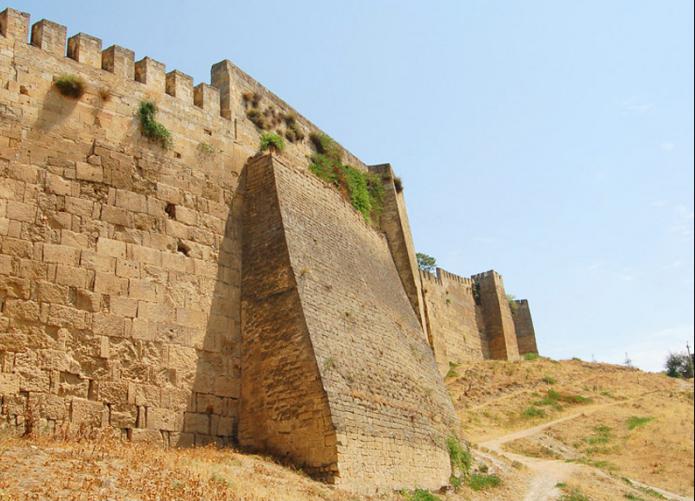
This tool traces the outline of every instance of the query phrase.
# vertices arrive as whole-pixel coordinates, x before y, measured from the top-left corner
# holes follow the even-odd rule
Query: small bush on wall
[[[85,83],[79,76],[67,74],[63,74],[56,78],[54,82],[55,86],[62,95],[70,98],[79,99],[85,93]]]
[[[309,167],[310,171],[326,182],[337,187],[343,196],[350,201],[354,208],[360,212],[367,222],[377,223],[383,209],[383,197],[384,191],[382,182],[379,176],[372,174],[342,163],[343,151],[330,137],[324,134],[312,133],[310,139],[316,150],[316,154],[312,155]]]
[[[170,148],[172,145],[172,139],[170,131],[162,124],[155,120],[155,116],[157,112],[157,108],[155,103],[150,101],[141,101],[139,109],[139,118],[140,118],[142,134],[150,140],[159,144],[166,149]]]
[[[262,133],[260,140],[260,151],[264,152],[268,151],[272,153],[277,153],[281,152],[285,148],[285,144],[282,138],[278,134],[270,132],[272,133]]]

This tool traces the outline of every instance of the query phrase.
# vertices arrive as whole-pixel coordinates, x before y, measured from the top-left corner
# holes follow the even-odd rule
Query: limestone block
[[[134,442],[154,443],[163,444],[163,440],[162,435],[159,430],[143,429],[137,428],[131,429],[130,440]]]
[[[123,278],[117,277],[112,273],[106,272],[95,272],[94,291],[102,294],[125,295],[128,289],[128,280]]]
[[[0,33],[7,38],[27,43],[28,41],[29,26],[30,14],[25,12],[18,11],[7,7],[4,11],[0,12]]]
[[[206,414],[186,412],[184,416],[184,430],[188,432],[206,434],[210,434],[210,415]]]
[[[147,427],[151,429],[173,431],[181,431],[183,428],[183,413],[175,410],[158,407],[148,408],[147,419]]]
[[[220,95],[219,90],[205,83],[201,83],[194,88],[194,104],[197,106],[214,115],[220,115]]]
[[[71,266],[58,265],[56,269],[56,274],[55,281],[59,284],[84,289],[88,286],[90,277],[90,271],[85,269]]]
[[[10,373],[0,373],[0,395],[13,395],[19,393],[19,375]]]
[[[115,240],[107,238],[100,237],[97,242],[97,254],[118,258],[124,259],[126,256],[126,243],[122,241]]]
[[[6,212],[7,218],[28,223],[33,223],[36,217],[37,208],[35,205],[9,200],[7,204]]]
[[[132,318],[137,317],[138,302],[136,299],[117,296],[112,296],[110,299],[110,311],[115,315]]]
[[[65,57],[65,52],[67,28],[62,25],[44,19],[32,25],[31,40],[31,44],[44,50],[57,57]]]
[[[67,56],[72,59],[95,68],[101,69],[102,65],[102,43],[101,39],[82,33],[78,33],[68,39],[68,47]]]
[[[101,294],[93,292],[88,290],[82,289],[78,289],[75,293],[75,303],[77,308],[90,312],[95,312],[100,311],[101,307]]]
[[[80,250],[70,246],[54,244],[43,244],[43,261],[49,263],[54,263],[74,266],[79,263],[80,255]]]
[[[79,424],[85,424],[89,426],[101,427],[104,419],[105,406],[100,402],[79,398],[74,398],[71,400],[70,419],[72,423]]]
[[[92,330],[94,334],[103,336],[114,337],[123,337],[126,335],[125,328],[125,322],[124,318],[113,314],[103,313],[96,313],[93,317],[93,321]]]
[[[130,80],[134,80],[134,52],[128,49],[115,45],[114,45],[102,51],[102,69],[110,72],[122,78]]]
[[[63,177],[50,173],[46,173],[46,190],[51,193],[59,195],[72,195],[72,182],[63,178]]]
[[[153,90],[162,91],[165,89],[165,64],[148,57],[146,57],[135,63],[134,68],[135,80],[144,84],[149,88]]]
[[[84,162],[76,162],[76,178],[79,180],[83,180],[93,182],[101,183],[104,179],[103,167]]]
[[[177,70],[174,70],[166,74],[166,83],[165,87],[166,93],[179,99],[187,103],[193,103],[193,78]]]

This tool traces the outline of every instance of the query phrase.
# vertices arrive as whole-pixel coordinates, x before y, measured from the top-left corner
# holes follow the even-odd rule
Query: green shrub
[[[418,266],[421,270],[429,272],[434,273],[437,266],[436,259],[433,257],[424,253],[416,253],[416,257]]]
[[[79,99],[85,93],[85,84],[82,78],[78,76],[69,74],[63,74],[56,78],[54,82],[54,85],[63,96]]]
[[[650,422],[655,418],[651,417],[646,417],[632,416],[628,418],[627,423],[629,430],[633,430],[636,428],[644,426]]]
[[[536,353],[527,353],[523,355],[523,359],[527,361],[533,361],[539,359],[539,355]]]
[[[544,382],[550,385],[556,384],[556,379],[551,376],[547,375],[542,378],[543,383]]]
[[[403,190],[403,185],[402,180],[400,177],[396,176],[393,180],[394,182],[394,186],[397,193],[401,193]]]
[[[170,131],[163,125],[155,120],[155,116],[157,112],[157,108],[155,103],[151,101],[141,101],[139,109],[139,114],[141,125],[142,134],[152,141],[160,144],[163,148],[167,149],[171,147],[172,143],[172,139]]]
[[[270,132],[266,132],[261,135],[260,140],[260,151],[280,152],[284,149],[285,145],[284,140],[278,134]]]
[[[309,137],[317,153],[325,156],[337,163],[341,163],[344,155],[342,148],[328,135],[322,133],[312,132]]]
[[[523,416],[529,418],[543,417],[545,416],[545,412],[544,410],[534,406],[530,406],[523,411]]]
[[[473,462],[472,456],[468,447],[464,445],[453,434],[447,438],[447,447],[449,454],[452,470],[457,478],[467,478],[470,474],[471,467]],[[457,476],[456,472],[459,472]]]
[[[353,207],[361,213],[367,222],[377,222],[383,209],[383,185],[380,177],[370,173],[364,172],[351,166],[342,164],[340,160],[343,151],[327,136],[313,133],[311,137],[314,144],[323,145],[318,149],[327,153],[318,152],[312,155],[309,170],[317,176],[326,182],[335,185],[344,196],[349,199]]]
[[[407,501],[442,501],[439,497],[433,494],[428,491],[421,489],[417,489],[411,492],[405,491],[402,493]]]
[[[665,363],[666,373],[669,377],[693,378],[693,368],[695,365],[695,354],[688,355],[688,353],[683,352],[681,353],[670,353]]]
[[[611,429],[604,425],[600,425],[594,428],[595,434],[591,436],[584,439],[585,442],[592,445],[604,444],[610,441],[611,437]]]
[[[468,484],[473,490],[478,491],[499,486],[502,482],[500,477],[494,474],[489,474],[475,473],[469,478]]]

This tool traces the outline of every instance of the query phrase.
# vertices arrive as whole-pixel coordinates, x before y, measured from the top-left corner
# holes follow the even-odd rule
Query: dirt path
[[[516,440],[533,436],[552,426],[587,415],[592,414],[599,410],[616,405],[623,405],[626,401],[617,401],[585,408],[580,412],[576,413],[532,427],[482,442],[479,444],[482,448],[486,448],[513,461],[517,461],[531,470],[532,476],[523,501],[552,501],[558,499],[562,493],[556,484],[567,481],[573,474],[588,468],[604,476],[609,477],[609,475],[599,469],[584,465],[557,460],[530,457],[510,452],[503,449],[503,445]],[[670,500],[679,501],[692,501],[692,498],[685,497],[630,479],[633,484],[654,490]]]

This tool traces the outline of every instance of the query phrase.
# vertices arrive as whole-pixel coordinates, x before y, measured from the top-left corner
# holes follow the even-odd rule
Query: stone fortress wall
[[[456,418],[438,370],[454,359],[519,356],[513,331],[515,321],[530,347],[530,315],[510,317],[500,296],[501,278],[480,279],[482,303],[471,302],[464,283],[447,278],[420,277],[402,193],[395,189],[390,165],[368,166],[346,151],[348,164],[383,175],[385,193],[384,210],[378,230],[366,223],[341,196],[306,170],[310,141],[289,143],[281,158],[257,157],[259,131],[247,118],[245,101],[250,93],[270,115],[292,113],[305,136],[318,128],[227,60],[212,66],[211,83],[194,85],[190,77],[148,57],[135,61],[134,52],[116,45],[102,50],[100,39],[80,33],[67,39],[67,28],[43,19],[30,28],[29,15],[8,8],[0,13],[0,424],[22,431],[30,421],[35,429],[50,432],[113,429],[129,439],[184,446],[237,443],[290,458],[315,475],[354,490],[370,491],[418,486],[434,488],[446,484],[450,472],[444,439],[456,430]],[[172,133],[173,147],[167,151],[143,138],[136,113],[142,100],[154,100],[159,110],[157,117]],[[52,83],[59,74],[77,75],[86,82],[86,92],[79,100],[62,96]]]

